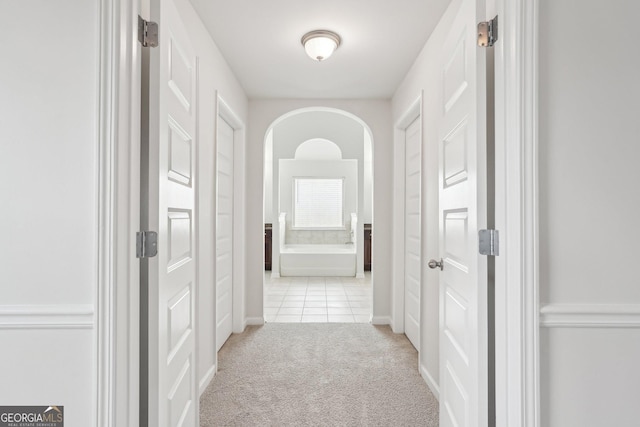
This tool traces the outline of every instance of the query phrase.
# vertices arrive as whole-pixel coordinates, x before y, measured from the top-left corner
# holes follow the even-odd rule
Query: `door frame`
[[[242,333],[246,327],[245,314],[245,291],[244,280],[245,262],[244,245],[237,244],[237,242],[244,242],[245,202],[244,158],[245,154],[245,126],[242,121],[220,94],[216,93],[217,104],[216,109],[216,123],[215,130],[216,140],[215,147],[217,151],[218,137],[218,121],[221,117],[234,130],[233,145],[233,200],[232,265],[232,333]],[[217,204],[217,194],[213,194],[213,197]],[[215,175],[217,178],[217,160],[216,167]]]
[[[501,255],[496,258],[496,388],[496,426],[540,426],[539,382],[538,221],[538,163],[537,100],[538,78],[538,0],[496,0],[496,10],[500,16],[500,40],[496,48],[496,187],[505,197],[496,200],[496,226],[503,234]],[[99,70],[100,135],[99,212],[101,229],[96,324],[96,385],[97,391],[96,426],[136,426],[138,421],[138,363],[139,320],[137,263],[133,236],[139,225],[139,120],[140,90],[139,72],[141,51],[137,43],[137,15],[140,10],[139,0],[101,0],[99,13],[101,66]],[[239,156],[244,156],[244,129],[242,139]],[[394,302],[393,325],[396,331],[396,308]],[[398,281],[392,294],[397,301]],[[239,267],[243,278],[245,265]],[[244,228],[240,237],[244,242]]]
[[[539,0],[495,0],[495,12],[500,16],[500,39],[494,47],[495,59],[495,165],[496,199],[495,222],[502,238],[500,255],[495,258],[495,304],[496,426],[540,426],[539,309],[539,257],[538,138],[538,50]],[[492,12],[487,18],[494,17]]]
[[[392,275],[395,285],[392,290],[392,303],[391,326],[394,333],[405,333],[405,277],[404,273],[405,259],[405,195],[406,191],[405,176],[406,130],[417,119],[422,120],[423,91],[416,98],[397,121],[394,127],[394,162],[393,166],[394,182],[393,188],[400,190],[394,192],[393,199],[393,246]],[[424,152],[421,150],[421,173],[424,169]],[[424,215],[421,215],[421,226],[424,231]],[[421,141],[423,133],[423,122],[420,126]],[[424,192],[424,187],[421,182],[421,192]],[[424,295],[421,288],[420,299]],[[420,347],[424,340],[420,339]],[[425,198],[421,196],[421,203]]]
[[[141,49],[137,39],[137,17],[140,12],[140,0],[100,0],[98,21],[99,27],[99,53],[100,59],[98,97],[99,106],[98,129],[99,146],[97,159],[99,171],[97,179],[99,187],[98,209],[99,227],[98,283],[96,295],[96,330],[95,339],[97,400],[95,412],[95,426],[137,426],[139,422],[139,378],[140,266],[136,255],[135,234],[140,228],[140,163]]]

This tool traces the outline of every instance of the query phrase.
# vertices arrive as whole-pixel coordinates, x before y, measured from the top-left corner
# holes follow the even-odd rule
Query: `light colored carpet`
[[[219,370],[200,400],[201,426],[415,426],[438,427],[438,403],[418,373],[417,353],[405,336],[392,333],[389,327],[378,327],[367,324],[287,324],[281,323],[249,328],[242,334],[232,336],[219,352]]]

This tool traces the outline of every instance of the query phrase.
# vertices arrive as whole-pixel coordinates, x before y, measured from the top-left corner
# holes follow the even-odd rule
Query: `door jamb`
[[[394,333],[402,333],[406,330],[404,326],[405,306],[405,280],[404,273],[405,259],[404,255],[405,245],[404,235],[405,231],[405,149],[406,129],[417,119],[422,119],[422,104],[423,91],[416,98],[397,121],[394,127],[394,188],[401,191],[394,191],[393,232],[393,264],[392,271],[394,287],[392,297],[392,310],[391,325]],[[421,182],[421,200],[424,200],[424,187]],[[421,170],[424,170],[424,158],[422,149]],[[423,126],[421,122],[420,131],[422,145]],[[421,226],[424,227],[424,216],[421,215]],[[421,288],[421,300],[424,293]],[[422,346],[422,338],[419,345]]]
[[[217,120],[222,117],[233,129],[234,133],[233,144],[233,195],[233,241],[232,254],[233,258],[232,309],[232,332],[237,333],[243,332],[247,325],[245,317],[245,285],[244,281],[245,271],[245,258],[244,245],[238,243],[244,242],[245,204],[245,182],[244,175],[245,141],[245,125],[229,105],[218,93],[217,96],[216,135],[216,148],[218,143],[217,138],[218,125]],[[216,194],[213,199],[216,200]]]
[[[98,99],[99,104],[98,133],[99,144],[98,161],[99,174],[97,183],[99,187],[98,210],[99,231],[98,246],[98,273],[96,295],[96,395],[95,426],[137,426],[139,422],[139,263],[136,257],[135,236],[140,224],[140,128],[141,50],[137,40],[137,17],[140,12],[140,0],[101,0],[99,14],[100,57]]]
[[[538,0],[496,0],[501,26],[501,38],[495,46],[496,100],[496,229],[501,230],[504,252],[496,258],[495,296],[496,300],[496,427],[515,426],[538,427],[540,423],[539,315],[538,196],[538,98]]]

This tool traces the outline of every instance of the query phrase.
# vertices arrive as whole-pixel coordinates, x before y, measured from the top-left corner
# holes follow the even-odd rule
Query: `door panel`
[[[440,255],[445,262],[440,278],[440,349],[441,385],[440,420],[441,426],[487,426],[487,307],[487,258],[478,254],[478,230],[486,227],[486,165],[485,68],[484,51],[475,45],[476,25],[480,20],[477,12],[485,9],[481,1],[463,0],[443,47],[443,62],[442,78],[443,94],[442,115],[439,119],[439,154]]]
[[[195,291],[196,287],[195,220],[195,175],[196,129],[197,59],[175,6],[171,0],[154,0],[151,5],[151,19],[159,23],[161,29],[159,47],[149,51],[149,104],[148,227],[158,231],[158,255],[148,260],[148,305],[149,309],[148,328],[148,424],[155,426],[198,426],[198,399],[195,366]]]
[[[421,120],[419,116],[405,131],[405,333],[415,348],[419,350],[420,334],[420,298],[421,276]]]
[[[233,150],[234,129],[220,116],[218,122],[217,161],[217,203],[216,226],[216,350],[220,349],[232,333],[232,295],[233,277],[232,273],[233,265]]]

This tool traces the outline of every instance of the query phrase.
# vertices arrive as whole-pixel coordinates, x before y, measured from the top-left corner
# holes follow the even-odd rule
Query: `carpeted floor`
[[[242,334],[232,336],[219,352],[219,371],[200,399],[200,412],[201,426],[424,426],[438,426],[438,403],[418,373],[417,353],[405,336],[392,333],[389,327],[378,327],[367,324],[269,324],[259,327],[250,327]]]

